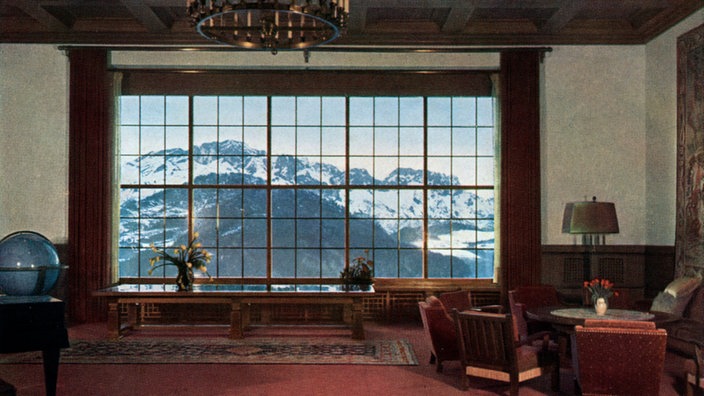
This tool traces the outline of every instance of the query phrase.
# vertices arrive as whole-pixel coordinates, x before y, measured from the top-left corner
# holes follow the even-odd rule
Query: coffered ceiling
[[[379,45],[432,46],[601,44],[644,44],[694,12],[703,12],[704,0],[350,0],[350,17],[347,33],[329,46],[375,46]],[[0,43],[49,43],[73,45],[140,46],[176,46],[192,47],[213,45],[199,36],[189,24],[185,14],[187,0],[0,0]]]

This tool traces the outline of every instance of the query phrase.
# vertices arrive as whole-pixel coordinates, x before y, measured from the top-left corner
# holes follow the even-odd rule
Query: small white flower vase
[[[608,306],[606,299],[601,297],[596,300],[594,307],[595,307],[595,311],[597,316],[601,316],[605,315],[606,312],[608,308]]]

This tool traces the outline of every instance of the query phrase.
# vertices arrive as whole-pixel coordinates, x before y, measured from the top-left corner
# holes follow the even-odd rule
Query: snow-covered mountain
[[[351,169],[349,173],[350,186],[349,209],[351,218],[370,218],[372,214],[378,219],[374,225],[375,242],[409,248],[422,246],[423,193],[421,189],[372,189],[371,186],[420,186],[423,181],[423,170],[399,167],[386,175],[371,175],[367,169]],[[440,254],[449,246],[466,248],[467,260],[475,261],[474,247],[494,248],[493,199],[480,197],[474,191],[437,188],[428,190],[429,246]],[[278,186],[298,185],[297,197],[290,189],[277,189],[272,202],[274,217],[291,218],[295,213],[321,215],[333,219],[344,219],[344,192],[332,189],[321,190],[320,186],[335,186],[345,184],[345,171],[333,165],[304,158],[272,156],[272,184]],[[120,246],[147,246],[153,242],[160,244],[165,238],[167,245],[180,244],[185,240],[185,226],[181,220],[167,221],[164,235],[164,219],[188,217],[188,198],[185,192],[178,189],[156,189],[150,190],[123,189],[121,193],[120,212],[121,219]],[[267,171],[266,153],[249,147],[239,141],[229,140],[218,143],[206,143],[194,148],[192,159],[195,185],[251,184],[266,185]],[[171,149],[138,157],[123,163],[120,170],[123,183],[149,183],[186,184],[188,175],[188,153],[182,149]],[[221,189],[219,215],[244,213],[249,217],[266,214],[266,199],[243,199],[241,189]],[[193,212],[196,218],[214,217],[217,203],[214,195],[203,190],[203,194],[196,193]],[[220,234],[238,241],[242,234],[241,222],[220,221]],[[427,183],[434,186],[457,184],[448,175],[430,172]],[[324,231],[327,238],[344,240],[344,229],[328,229]],[[215,230],[199,229],[204,244],[215,240]],[[127,249],[120,255],[121,265],[136,261]],[[299,246],[319,246],[319,240],[299,241]],[[266,235],[266,230],[248,229],[248,235]],[[319,238],[319,234],[313,231],[310,238]],[[137,229],[141,232],[141,239],[136,241]],[[462,258],[457,250],[452,259]],[[136,223],[139,216],[142,221],[141,226]],[[277,232],[274,228],[273,235],[276,242]],[[168,204],[164,213],[164,199]],[[370,232],[368,228],[358,232]],[[302,185],[311,187],[301,190]]]

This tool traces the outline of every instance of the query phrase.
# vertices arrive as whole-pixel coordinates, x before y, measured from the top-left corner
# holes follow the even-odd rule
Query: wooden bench
[[[120,284],[93,292],[93,296],[106,298],[108,305],[108,333],[111,338],[118,339],[124,331],[134,328],[138,325],[138,310],[141,304],[215,304],[228,305],[230,312],[229,337],[233,339],[244,338],[244,331],[250,324],[250,308],[251,304],[314,305],[340,305],[343,310],[343,322],[350,328],[352,339],[365,339],[362,313],[364,296],[374,292],[372,286],[363,290],[357,287],[348,288],[342,285],[314,285],[302,284],[298,285],[196,284],[193,291],[177,291],[175,285],[155,284]],[[120,308],[124,304],[127,309],[127,318],[123,324]]]

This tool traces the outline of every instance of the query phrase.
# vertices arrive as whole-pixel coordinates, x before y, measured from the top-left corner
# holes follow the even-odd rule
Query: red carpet
[[[59,370],[57,396],[181,396],[236,396],[240,395],[265,396],[366,396],[373,394],[396,396],[454,395],[469,396],[508,395],[508,386],[500,382],[471,378],[472,389],[468,391],[460,389],[461,368],[458,362],[445,362],[443,373],[437,373],[434,366],[427,363],[430,355],[420,323],[388,324],[364,322],[368,340],[387,339],[406,339],[410,341],[419,362],[417,366],[284,364],[279,365],[251,364],[62,364]],[[0,364],[0,378],[14,385],[18,390],[18,396],[44,396],[42,365],[38,364]],[[574,395],[572,370],[566,367],[561,370],[561,389],[559,393],[550,392],[550,378],[530,380],[520,387],[520,396],[551,395]],[[180,329],[165,329],[161,328],[134,332],[125,339],[184,336],[226,338],[227,328],[191,328],[190,332]],[[682,378],[682,358],[668,353],[664,378],[661,382],[661,396],[674,396],[685,393]],[[100,323],[69,328],[71,339],[103,339],[107,337],[106,324]],[[267,338],[272,329],[251,332],[251,338]]]

